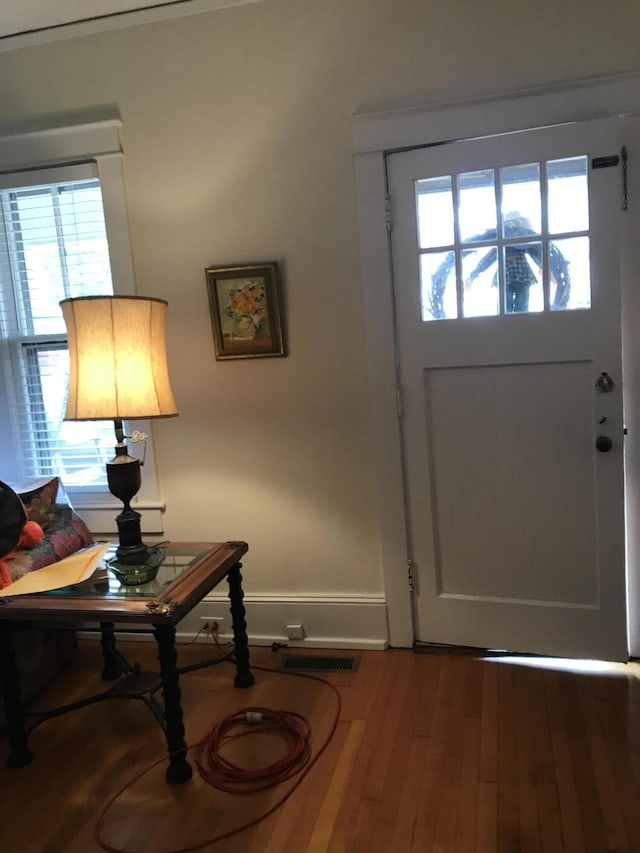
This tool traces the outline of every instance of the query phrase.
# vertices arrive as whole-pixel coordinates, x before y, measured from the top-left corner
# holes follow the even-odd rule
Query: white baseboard
[[[317,648],[382,650],[388,647],[388,634],[386,604],[382,596],[265,596],[246,596],[244,600],[249,643],[253,645],[270,645],[275,642],[293,648]],[[214,592],[202,600],[177,626],[177,641],[184,642],[191,640],[203,626],[202,618],[222,618],[219,637],[222,642],[232,639],[229,600],[223,592]],[[286,625],[302,625],[305,637],[301,640],[290,640],[287,635]],[[118,625],[118,634],[124,638],[127,633],[127,625]],[[131,634],[138,640],[147,635]]]
[[[244,602],[249,642],[255,645],[270,645],[274,642],[297,648],[312,647],[370,649],[385,649],[388,645],[386,605],[383,597],[274,596],[246,596]],[[179,623],[177,631],[181,639],[192,636],[202,627],[201,618],[223,616],[220,635],[223,640],[231,638],[231,621],[228,599],[224,593],[213,593],[208,596]],[[287,635],[286,625],[303,625],[305,638],[301,640],[290,640]]]

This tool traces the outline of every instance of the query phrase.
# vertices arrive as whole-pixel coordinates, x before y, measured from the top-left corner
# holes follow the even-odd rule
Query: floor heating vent
[[[314,656],[292,655],[287,655],[283,660],[282,669],[289,671],[334,672],[353,672],[357,671],[360,658],[356,657]]]

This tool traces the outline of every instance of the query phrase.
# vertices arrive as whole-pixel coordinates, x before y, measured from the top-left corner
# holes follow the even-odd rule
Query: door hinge
[[[415,565],[413,560],[409,559],[407,562],[407,567],[408,579],[409,591],[412,592],[415,590],[414,581],[414,569]]]
[[[391,198],[388,193],[385,197],[385,218],[386,228],[389,233],[392,229],[392,211]]]
[[[398,417],[402,418],[404,414],[402,386],[398,384],[396,386],[396,412]]]

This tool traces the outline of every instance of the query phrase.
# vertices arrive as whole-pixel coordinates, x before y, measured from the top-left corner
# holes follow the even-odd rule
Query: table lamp
[[[106,464],[108,484],[112,494],[124,503],[124,508],[116,518],[119,540],[116,556],[117,564],[133,567],[155,562],[156,549],[150,548],[142,542],[140,520],[142,516],[129,505],[141,486],[140,460],[128,454],[122,420],[176,416],[177,411],[169,380],[166,356],[166,324],[167,302],[156,298],[88,296],[63,300],[60,304],[67,329],[70,364],[69,389],[65,420],[113,420],[116,434],[115,457]]]

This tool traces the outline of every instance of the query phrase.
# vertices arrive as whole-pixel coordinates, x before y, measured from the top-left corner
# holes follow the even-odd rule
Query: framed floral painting
[[[244,266],[209,267],[205,271],[217,360],[280,356],[286,355],[280,308],[280,286],[277,262],[265,262]]]

